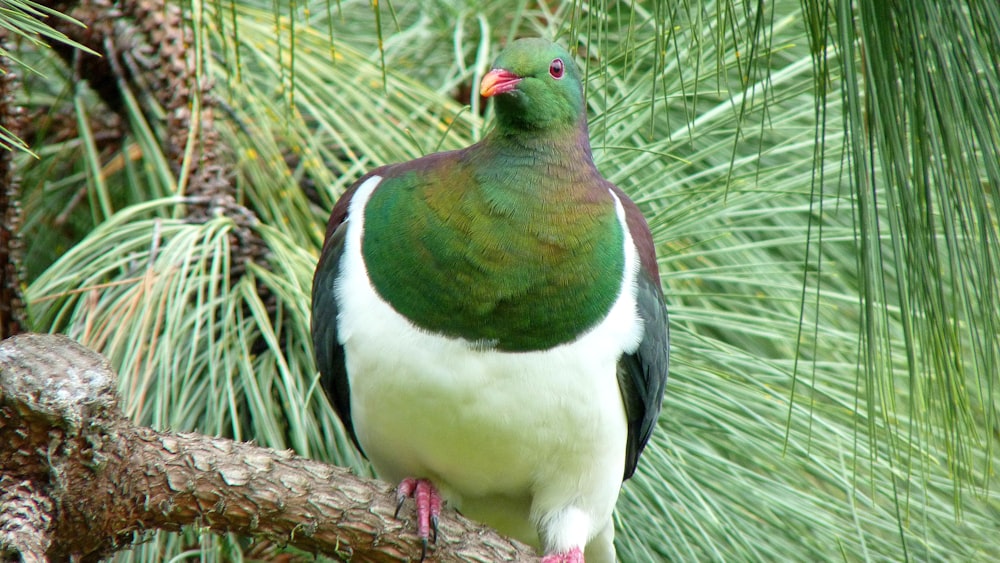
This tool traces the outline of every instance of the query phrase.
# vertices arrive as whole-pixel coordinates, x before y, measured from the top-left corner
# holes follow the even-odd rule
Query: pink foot
[[[423,544],[421,562],[425,558],[429,541],[436,541],[437,537],[439,517],[441,512],[442,499],[436,488],[428,479],[405,478],[398,486],[396,495],[397,499],[396,518],[406,499],[412,497],[416,503],[417,533]],[[433,530],[433,537],[430,535]]]
[[[579,547],[575,547],[566,552],[547,554],[541,559],[541,563],[585,563],[582,549]]]

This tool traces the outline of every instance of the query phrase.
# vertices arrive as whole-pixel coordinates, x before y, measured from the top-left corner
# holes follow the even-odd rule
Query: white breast
[[[354,427],[361,444],[381,478],[395,482],[405,477],[428,477],[435,481],[447,499],[468,515],[536,545],[534,533],[540,519],[563,518],[574,522],[557,528],[545,544],[583,545],[609,522],[623,475],[627,432],[625,415],[616,376],[616,364],[622,353],[636,350],[642,329],[634,298],[638,258],[625,224],[623,207],[612,192],[625,233],[626,274],[619,297],[603,321],[574,341],[546,351],[518,353],[483,350],[468,341],[441,336],[418,329],[379,296],[369,282],[362,255],[363,206],[382,179],[375,175],[359,187],[350,205],[344,255],[336,292],[339,308],[338,333],[345,348]]]

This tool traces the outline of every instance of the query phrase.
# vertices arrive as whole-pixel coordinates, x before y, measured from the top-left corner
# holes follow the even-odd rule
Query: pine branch
[[[387,484],[354,476],[349,471],[280,451],[192,433],[163,432],[131,424],[117,407],[116,377],[105,358],[62,335],[20,334],[0,344],[0,560],[16,554],[26,561],[64,560],[93,561],[135,543],[145,531],[193,525],[220,533],[231,532],[356,561],[419,560],[422,546],[405,517],[395,518],[394,495]],[[431,547],[430,558],[439,561],[536,561],[530,550],[448,510],[442,517],[438,542]]]

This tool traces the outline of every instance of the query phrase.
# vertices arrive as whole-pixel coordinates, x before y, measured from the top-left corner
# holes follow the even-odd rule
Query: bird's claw
[[[422,543],[421,562],[425,559],[429,543],[437,541],[440,514],[442,506],[442,499],[435,486],[427,479],[406,478],[397,486],[396,496],[397,504],[395,514],[397,518],[406,499],[411,497],[415,500],[417,523],[417,534]]]
[[[408,478],[403,480],[398,486],[396,490],[396,500],[397,502],[394,517],[398,519],[401,510],[407,498],[412,497],[417,480]]]

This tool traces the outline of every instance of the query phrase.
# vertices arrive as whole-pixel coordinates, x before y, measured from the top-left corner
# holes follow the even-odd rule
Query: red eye
[[[550,74],[553,78],[558,79],[562,78],[564,71],[564,64],[562,60],[557,58],[551,62],[549,70]]]

